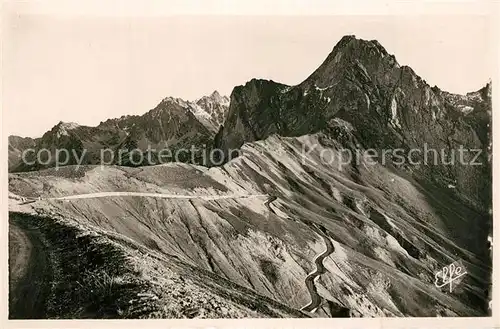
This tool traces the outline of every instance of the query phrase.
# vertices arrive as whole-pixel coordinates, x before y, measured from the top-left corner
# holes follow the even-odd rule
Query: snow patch
[[[316,90],[320,91],[324,91],[331,88],[333,85],[332,85],[322,88],[315,85],[316,86],[314,86]]]
[[[393,97],[391,103],[391,114],[392,118],[391,119],[391,123],[395,126],[399,128],[401,128],[401,123],[400,125],[399,119],[397,115],[397,102],[395,97]]]
[[[291,87],[287,87],[280,91],[282,94],[287,93],[289,90],[290,92]]]
[[[65,122],[60,122],[58,126],[58,129],[56,133],[56,137],[59,138],[62,136],[69,136],[69,131],[79,127],[79,125],[73,122],[63,123]]]
[[[458,108],[462,113],[467,114],[472,113],[470,112],[474,111],[474,108],[470,106],[463,105],[459,105]]]

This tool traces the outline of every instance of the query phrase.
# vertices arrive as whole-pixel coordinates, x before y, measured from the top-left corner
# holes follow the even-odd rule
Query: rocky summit
[[[354,127],[353,136],[362,147],[380,149],[421,149],[425,145],[451,156],[453,150],[464,144],[470,149],[481,149],[480,160],[485,166],[468,166],[471,154],[463,161],[468,163],[451,166],[437,165],[423,167],[413,166],[407,169],[443,186],[454,185],[468,202],[487,208],[491,205],[491,166],[490,162],[491,148],[491,84],[486,85],[478,91],[462,96],[441,91],[438,87],[431,87],[408,66],[400,66],[393,55],[389,54],[377,41],[367,41],[346,35],[333,49],[321,66],[299,85],[289,86],[271,81],[253,79],[243,86],[236,87],[231,95],[231,103],[225,125],[219,133],[218,146],[227,150],[240,147],[243,143],[264,139],[273,134],[284,136],[299,136],[316,132],[330,130],[334,120],[342,119]],[[424,154],[417,154],[417,159],[422,158]]]
[[[12,242],[22,245],[24,231],[32,243],[42,246],[37,257],[51,262],[36,262],[27,268],[51,284],[31,289],[48,300],[36,308],[48,318],[220,318],[267,317],[386,317],[485,316],[489,314],[492,263],[490,249],[492,226],[491,201],[491,84],[462,96],[431,87],[408,66],[402,66],[377,42],[346,36],[336,45],[321,66],[299,85],[291,86],[272,81],[255,79],[233,89],[229,100],[215,92],[194,102],[168,97],[144,116],[130,116],[108,120],[93,128],[61,123],[37,140],[12,139],[8,149],[18,155],[25,147],[69,147],[81,153],[90,148],[84,165],[69,164],[60,168],[15,166],[17,172],[9,173],[9,204]],[[149,166],[122,164],[96,165],[94,156],[103,146],[140,148],[165,142],[179,148],[194,144],[222,150],[222,165],[203,166],[181,161]],[[24,310],[19,304],[19,288],[11,279],[11,315],[22,317]],[[445,153],[447,161],[425,162],[425,152],[410,152],[425,148]],[[367,150],[391,155],[374,161],[363,153]],[[462,269],[452,280],[444,274],[451,266]],[[11,248],[11,259],[17,259],[20,248]],[[346,159],[350,155],[362,152],[364,156]],[[475,152],[457,152],[462,147]],[[390,150],[401,150],[402,158]]]

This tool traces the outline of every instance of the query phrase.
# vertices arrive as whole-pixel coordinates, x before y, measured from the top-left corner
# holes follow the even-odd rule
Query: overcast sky
[[[154,107],[163,97],[172,96],[192,100],[216,90],[228,96],[233,87],[244,83],[252,78],[263,78],[294,85],[301,82],[319,66],[343,35],[352,34],[364,39],[376,39],[403,65],[409,65],[430,84],[451,92],[462,93],[479,89],[490,79],[492,72],[491,24],[485,16],[372,17],[367,16],[295,17],[264,17],[206,16],[141,18],[100,18],[84,17],[68,19],[62,16],[18,15],[3,23],[8,42],[3,44],[4,66],[3,114],[8,134],[37,137],[60,121],[74,122],[86,125],[96,125],[108,118],[129,114],[142,114]]]

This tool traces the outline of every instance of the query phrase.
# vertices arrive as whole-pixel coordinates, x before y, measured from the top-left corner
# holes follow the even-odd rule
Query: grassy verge
[[[154,300],[148,299],[145,293],[149,288],[148,283],[140,279],[122,251],[105,238],[89,234],[77,228],[60,223],[53,219],[17,213],[10,213],[10,220],[16,221],[17,226],[39,230],[49,254],[50,264],[52,271],[52,279],[50,293],[47,304],[46,318],[141,318],[154,311],[158,308]]]

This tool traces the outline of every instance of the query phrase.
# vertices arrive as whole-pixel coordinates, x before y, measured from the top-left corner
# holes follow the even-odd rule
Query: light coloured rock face
[[[339,316],[339,306],[353,316],[436,316],[440,312],[452,312],[462,316],[483,315],[486,297],[483,292],[489,279],[488,263],[480,253],[487,238],[483,217],[457,200],[450,190],[418,183],[401,171],[363,162],[359,166],[345,165],[339,170],[340,144],[322,133],[289,138],[275,136],[242,146],[242,155],[221,167],[210,169],[183,164],[136,168],[118,167],[86,167],[76,172],[72,166],[58,170],[50,169],[29,173],[9,174],[12,210],[38,213],[51,217],[62,217],[101,234],[113,234],[126,238],[163,257],[174,256],[199,270],[208,271],[218,277],[278,303],[297,310],[308,304],[312,298],[304,280],[315,269],[314,258],[325,251],[325,243],[317,228],[321,228],[333,244],[335,250],[322,261],[326,270],[315,282],[321,303],[312,316]],[[468,274],[455,293],[449,294],[434,287],[434,273],[458,258],[464,261]],[[111,191],[132,191],[194,196],[188,200],[145,197],[106,197],[61,201],[44,198]],[[21,206],[14,196],[41,197],[41,201]],[[160,265],[175,273],[183,273],[186,269],[165,261]],[[224,196],[266,194],[271,198],[223,198]],[[228,287],[218,298],[228,301],[236,289]],[[205,287],[204,279],[193,276],[192,286]],[[204,200],[195,196],[220,195],[220,200]],[[328,163],[321,160],[328,151],[335,155]],[[175,300],[165,307],[177,308]],[[306,159],[301,153],[308,150]]]
[[[214,91],[211,95],[202,97],[194,102],[205,111],[210,116],[210,120],[217,130],[222,125],[223,125],[227,111],[229,107],[230,99],[226,96],[221,96],[218,91]]]

